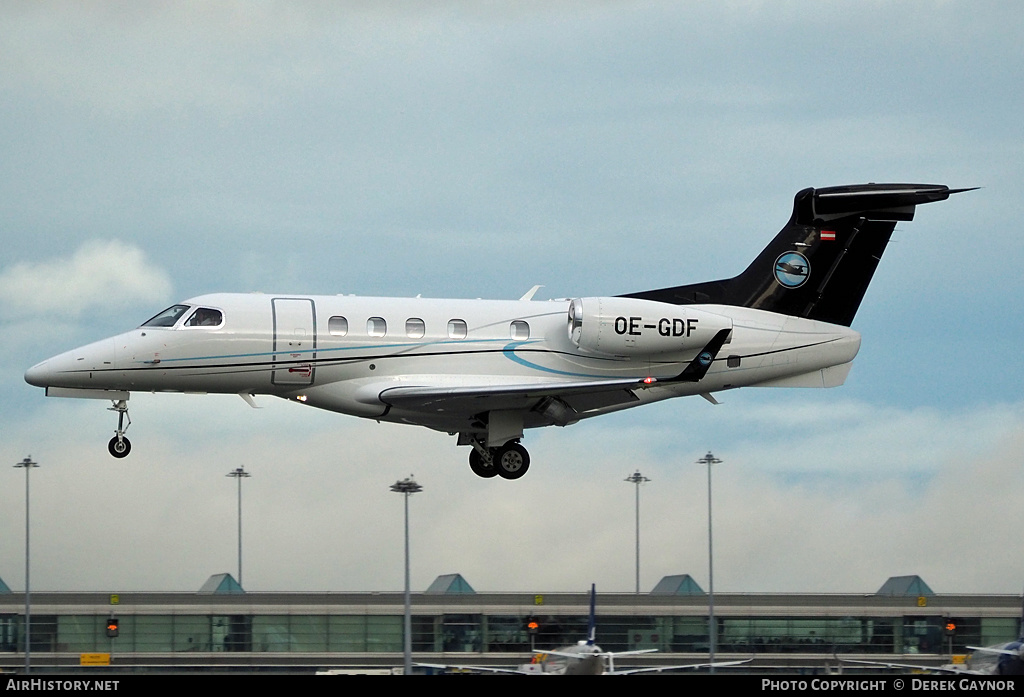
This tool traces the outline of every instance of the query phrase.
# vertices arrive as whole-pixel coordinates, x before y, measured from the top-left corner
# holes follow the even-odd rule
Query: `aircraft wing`
[[[972,646],[968,645],[967,648],[974,651],[1018,657],[1021,657],[1022,650],[1018,648],[1017,650],[1010,650],[1005,648],[995,647],[986,647]]]
[[[676,376],[664,378],[639,377],[585,381],[568,380],[522,383],[509,383],[506,378],[495,376],[483,385],[477,376],[475,385],[457,384],[431,385],[431,376],[425,376],[420,385],[410,381],[363,388],[364,394],[394,408],[423,415],[422,424],[445,430],[461,430],[450,425],[454,422],[475,420],[479,414],[491,411],[516,410],[529,415],[524,419],[524,426],[568,425],[588,416],[590,412],[623,406],[639,401],[638,391],[679,383],[695,383],[704,378],[732,330],[723,328]],[[449,424],[440,428],[439,423]]]
[[[739,660],[709,663],[708,662],[700,663],[653,667],[633,668],[622,670],[617,669],[613,672],[605,673],[615,675],[627,675],[644,673],[674,671],[683,670],[695,670],[714,666],[715,668],[732,667],[749,663],[754,659]]]
[[[424,379],[404,378],[400,382],[378,383],[360,388],[363,398],[385,404],[391,417],[444,432],[478,432],[487,428],[488,412],[505,411],[522,414],[522,429],[553,425],[565,426],[609,410],[637,405],[641,399],[639,395],[646,384],[639,378],[630,378],[583,382],[553,381],[526,383],[509,381],[508,377],[496,376],[489,380],[473,377],[475,384],[445,382],[440,385],[429,385],[431,380],[437,381],[438,376],[420,376]]]
[[[386,387],[380,391],[378,398],[383,402],[394,407],[415,411],[450,411],[471,414],[497,409],[531,409],[547,398],[558,398],[563,400],[577,412],[639,400],[634,391],[648,386],[643,380],[635,378],[582,382],[557,382],[477,385],[467,386],[404,386]]]
[[[484,666],[465,665],[432,664],[428,663],[416,663],[417,666],[442,670],[453,670],[471,672],[479,672],[505,674],[515,674],[520,675],[527,674],[531,674],[520,668],[504,668]]]
[[[909,664],[890,662],[852,659],[839,659],[840,663],[860,664],[875,667],[905,670],[913,670],[928,673],[958,674],[965,675],[981,675],[986,673],[973,670],[966,666],[945,665],[939,666],[931,666],[920,664]]]
[[[613,658],[622,656],[644,654],[657,652],[659,649],[647,649],[616,652],[596,651],[592,653],[584,653],[567,651],[551,650],[538,650],[536,649],[531,652],[536,655],[564,657],[564,658],[577,659],[596,657],[606,658],[611,657]]]

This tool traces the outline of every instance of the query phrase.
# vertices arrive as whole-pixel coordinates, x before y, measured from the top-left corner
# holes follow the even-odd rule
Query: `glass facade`
[[[120,633],[115,640],[106,636],[107,615],[32,615],[32,652],[106,652],[115,649],[119,653],[233,652],[272,653],[389,653],[402,651],[402,615],[339,615],[309,614],[155,615],[118,613]],[[718,617],[718,653],[838,653],[937,654],[949,652],[951,638],[954,651],[965,651],[967,645],[988,645],[1017,639],[1019,621],[1014,618],[952,618],[957,628],[952,638],[943,631],[950,618],[936,616],[874,617]],[[441,653],[529,652],[531,648],[550,649],[574,643],[587,635],[587,616],[536,614],[446,614],[413,616],[413,651]],[[650,649],[671,653],[700,653],[708,651],[707,617],[637,616],[600,616],[597,625],[598,643],[607,651]],[[14,652],[22,650],[23,624],[21,615],[0,615],[0,651]],[[532,635],[526,627],[532,620],[538,626]]]
[[[292,600],[253,594],[234,600],[182,594],[173,598],[137,599],[123,607],[106,606],[99,600],[40,602],[32,617],[32,653],[180,654],[253,654],[401,654],[403,643],[403,622],[400,596],[384,599],[374,594],[348,596],[340,603],[327,594]],[[962,607],[933,604],[943,610],[914,607],[914,601],[877,601],[865,596],[864,607],[828,605],[825,598],[801,607],[795,595],[783,603],[752,595],[750,605],[722,609],[716,615],[719,654],[737,655],[796,654],[830,656],[834,654],[942,655],[967,652],[967,645],[992,645],[1017,639],[1022,631],[1015,599],[988,606],[973,599]],[[475,655],[529,652],[573,645],[588,634],[587,598],[558,599],[549,606],[526,595],[510,600],[492,594],[482,599],[472,596],[419,596],[412,609],[412,650],[418,653]],[[700,654],[709,651],[707,608],[700,599],[649,599],[621,594],[598,599],[597,641],[605,651],[655,649],[662,654]],[[9,665],[24,648],[23,615],[12,597],[0,606],[0,666]],[[107,637],[106,626],[111,616],[119,619],[118,638]]]

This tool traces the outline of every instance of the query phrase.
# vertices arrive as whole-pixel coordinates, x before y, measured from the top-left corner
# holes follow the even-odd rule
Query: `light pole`
[[[408,478],[399,481],[390,487],[391,491],[404,494],[404,538],[405,542],[404,597],[404,617],[403,670],[405,675],[412,675],[411,644],[411,605],[410,582],[409,512],[409,495],[422,491],[422,487],[415,482],[410,474]]]
[[[238,495],[237,499],[238,503],[238,568],[238,585],[244,589],[242,575],[242,507],[241,482],[243,478],[247,478],[252,475],[244,471],[244,467],[241,466],[224,476],[236,478],[238,485]]]
[[[708,530],[709,586],[709,672],[714,674],[714,664],[717,639],[717,627],[714,612],[713,560],[712,527],[712,465],[722,463],[720,459],[714,457],[709,450],[704,457],[698,460],[696,464],[706,464],[708,471]]]
[[[636,524],[635,557],[636,561],[635,566],[635,580],[636,584],[635,593],[640,594],[640,521],[639,492],[640,484],[651,480],[646,477],[642,476],[638,469],[634,474],[624,480],[625,481],[635,484],[635,514]]]
[[[26,477],[25,482],[25,670],[26,674],[30,672],[31,639],[30,622],[31,611],[30,590],[30,481],[30,470],[39,466],[32,461],[30,455],[13,466],[17,468],[24,468]]]

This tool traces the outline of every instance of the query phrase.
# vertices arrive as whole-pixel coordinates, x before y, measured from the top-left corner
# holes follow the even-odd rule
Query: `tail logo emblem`
[[[774,274],[776,279],[782,286],[792,289],[802,286],[809,279],[810,266],[806,257],[797,252],[788,252],[779,256],[775,263]]]

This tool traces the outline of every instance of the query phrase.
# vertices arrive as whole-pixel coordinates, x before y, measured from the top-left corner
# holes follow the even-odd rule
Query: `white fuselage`
[[[462,424],[449,422],[442,411],[395,409],[380,397],[386,388],[485,389],[524,385],[580,385],[609,380],[655,378],[649,385],[635,389],[636,399],[627,403],[597,404],[576,414],[579,419],[675,396],[703,394],[749,385],[826,386],[841,384],[860,344],[860,334],[846,327],[741,307],[716,305],[684,306],[685,310],[732,328],[732,333],[704,377],[696,382],[670,382],[697,354],[700,347],[680,344],[680,350],[602,352],[579,347],[573,340],[567,318],[571,300],[531,301],[459,300],[253,294],[211,294],[184,301],[181,317],[173,326],[144,326],[50,358],[26,371],[28,383],[65,391],[90,390],[263,394],[298,400],[315,407],[362,417],[420,424],[443,431],[461,431]],[[643,346],[644,332],[667,334],[671,321],[643,314],[674,307],[646,301],[625,301],[639,304],[636,317],[606,317],[611,332],[621,324],[624,333],[635,333]],[[222,319],[214,326],[185,326],[185,319],[199,307],[219,311]]]

